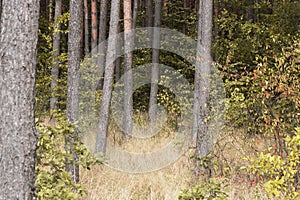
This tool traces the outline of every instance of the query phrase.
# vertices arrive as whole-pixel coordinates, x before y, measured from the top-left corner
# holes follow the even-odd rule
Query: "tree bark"
[[[159,28],[161,24],[161,0],[156,0],[155,3],[155,12],[154,27],[158,27],[154,30],[153,39],[152,59],[152,63],[151,80],[151,84],[149,112],[150,121],[153,123],[157,122],[156,121],[157,113],[157,95],[158,91],[159,73],[159,58],[160,50],[159,52],[160,46],[160,33]]]
[[[86,57],[88,55],[90,51],[89,50],[89,21],[88,19],[89,15],[88,4],[87,0],[84,0],[84,45],[85,53]]]
[[[81,34],[80,32],[82,20],[82,9],[83,5],[81,0],[70,0],[70,18],[69,25],[68,48],[68,80],[67,103],[67,118],[69,122],[74,123],[78,121],[79,101],[79,78],[80,58],[80,54]],[[73,159],[73,166],[68,166],[67,169],[73,177],[76,184],[79,180],[79,167],[77,163],[78,160],[77,155],[74,154]],[[74,142],[74,140],[71,136],[68,140],[72,149],[67,150],[71,152],[73,151],[72,147]],[[76,134],[78,134],[77,129],[75,129]]]
[[[121,47],[121,38],[119,32],[120,34],[120,28],[121,30],[120,23],[119,21],[118,26],[118,34],[116,44],[116,53],[115,68],[116,72],[115,73],[115,82],[116,82],[120,79],[121,75],[121,66],[122,62],[121,57],[122,52]]]
[[[138,0],[134,0],[133,7],[133,15],[132,19],[133,17],[132,22],[132,28],[133,30],[136,29],[137,22],[138,10]]]
[[[57,87],[57,83],[59,74],[59,61],[58,57],[60,54],[60,35],[59,31],[61,26],[60,25],[57,20],[58,18],[62,13],[62,4],[61,0],[56,0],[55,5],[55,27],[57,27],[57,28],[54,33],[53,42],[53,58],[51,74],[52,75],[51,86],[51,93],[52,95],[50,101],[50,111],[57,110],[57,98],[55,95],[55,88]]]
[[[153,27],[153,0],[147,0],[147,11],[146,9],[147,13],[147,27]],[[151,40],[153,36],[151,35],[153,35],[151,31],[150,30],[149,35],[150,40]]]
[[[108,129],[109,117],[110,113],[109,112],[111,98],[114,70],[114,65],[112,61],[115,60],[116,54],[115,48],[116,46],[116,39],[115,37],[117,33],[118,29],[118,24],[120,13],[119,14],[120,8],[120,0],[112,0],[111,9],[110,21],[109,36],[114,37],[114,38],[109,39],[108,44],[108,48],[106,58],[105,72],[103,90],[102,95],[102,99],[100,111],[100,117],[98,129],[98,136],[97,134],[95,153],[100,153],[100,152],[104,154],[106,149],[107,133]]]
[[[36,69],[38,30],[39,0],[1,0],[2,5],[0,37],[0,119],[0,199],[35,199],[35,163],[36,147],[38,138],[35,126],[34,108],[35,96],[35,73]]]
[[[102,89],[103,83],[102,85],[103,80],[103,76],[105,68],[105,58],[106,44],[104,44],[102,43],[106,40],[106,36],[107,22],[106,23],[107,17],[108,1],[106,0],[101,0],[100,7],[99,34],[99,40],[98,51],[99,57],[97,61],[98,66],[99,70],[99,74],[98,77],[100,78],[99,85],[98,87]]]
[[[1,28],[1,22],[2,8],[2,0],[0,0],[0,30]]]
[[[49,21],[50,23],[53,19],[53,0],[49,0],[49,6],[48,4],[49,8]]]
[[[126,138],[131,135],[132,131],[133,122],[132,119],[133,115],[133,111],[132,88],[132,74],[131,70],[132,66],[132,53],[131,51],[133,43],[133,39],[131,29],[132,31],[132,7],[131,0],[124,0],[123,4],[124,20],[124,52],[125,50],[124,57],[124,105],[123,126],[123,133],[125,137]]]
[[[145,11],[146,9],[146,0],[141,0],[140,6],[141,4],[141,10]],[[146,16],[144,16],[142,22],[142,27],[145,27],[146,23]]]
[[[211,53],[212,26],[212,21],[213,3],[211,0],[200,0],[199,4],[198,29],[197,52],[196,58],[195,77],[194,105],[194,118],[193,131],[196,136],[196,150],[195,154],[197,157],[206,156],[209,152],[209,145],[207,139],[209,136],[207,135],[208,127],[206,119],[209,113],[208,103],[209,97],[210,79],[211,65],[211,61],[210,57]],[[199,159],[196,159],[195,168],[198,169],[199,163]]]
[[[187,8],[188,10],[189,6],[188,0],[184,0],[183,2],[184,14],[184,21],[185,21],[186,21],[187,17],[188,17],[188,13]],[[185,22],[184,23],[183,24],[182,30],[184,34],[187,34],[187,26]]]
[[[96,0],[92,0],[91,5],[91,10],[92,26],[92,40],[91,42],[92,56],[97,53],[97,48],[96,50],[97,44],[98,29],[97,26],[97,4]]]

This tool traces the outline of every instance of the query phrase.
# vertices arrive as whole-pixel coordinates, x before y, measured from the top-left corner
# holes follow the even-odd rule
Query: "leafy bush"
[[[300,195],[299,191],[300,187],[299,173],[300,165],[300,128],[296,128],[295,135],[291,136],[287,135],[284,139],[287,150],[287,154],[283,155],[277,155],[271,152],[272,147],[266,152],[260,152],[257,159],[250,159],[251,163],[248,168],[248,170],[255,175],[263,178],[265,188],[267,192],[270,196],[277,196],[284,195],[286,199],[290,200],[295,199],[299,199]]]
[[[218,179],[212,178],[207,182],[203,182],[201,181],[195,186],[190,189],[185,189],[180,192],[179,196],[179,200],[224,200],[228,198],[227,190],[228,186],[229,185],[225,184],[225,179]]]
[[[78,163],[81,167],[89,169],[90,166],[99,163],[94,157],[92,157],[85,147],[80,141],[78,136],[74,133],[74,125],[69,123],[63,116],[62,114],[56,114],[57,125],[53,126],[47,125],[37,122],[37,130],[39,131],[40,135],[37,147],[36,177],[36,186],[38,199],[75,199],[79,196],[85,194],[85,189],[83,185],[75,183],[69,172],[66,171],[66,166],[73,165],[73,154],[77,154],[79,159]],[[65,147],[67,140],[71,136],[74,140],[72,152],[65,151]]]

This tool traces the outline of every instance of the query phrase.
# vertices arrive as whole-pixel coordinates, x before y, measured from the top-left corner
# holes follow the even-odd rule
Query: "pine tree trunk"
[[[212,20],[213,4],[211,0],[201,0],[199,3],[198,29],[197,52],[196,58],[195,77],[194,105],[194,116],[193,133],[196,134],[196,149],[195,156],[197,157],[206,156],[209,152],[209,144],[207,132],[209,128],[205,119],[209,115],[209,110],[208,106],[210,82],[211,61],[210,57],[211,51],[212,27]],[[198,170],[199,164],[199,159],[196,159],[195,166],[196,170]]]
[[[99,122],[98,133],[96,143],[95,153],[105,153],[108,127],[109,119],[109,112],[111,97],[113,81],[114,70],[114,66],[113,62],[116,57],[116,40],[114,39],[108,41],[108,46],[106,58],[105,72],[103,88],[101,105],[100,112],[100,118]],[[110,21],[109,35],[114,37],[117,33],[118,29],[118,24],[120,13],[119,14],[120,8],[120,0],[112,0],[111,8]]]
[[[86,57],[88,55],[90,51],[89,50],[89,19],[88,21],[89,15],[88,4],[88,0],[84,0],[84,45],[85,53]]]
[[[120,79],[121,73],[121,66],[122,62],[121,57],[122,52],[121,51],[121,38],[119,32],[120,34],[120,21],[118,24],[118,34],[116,44],[116,55],[117,57],[115,61],[115,71],[116,69],[115,76],[115,82],[116,82]]]
[[[91,48],[92,56],[97,53],[97,48],[96,50],[97,44],[98,31],[97,22],[97,4],[96,0],[92,0],[91,5],[91,11],[92,27],[92,35]]]
[[[53,18],[53,0],[49,0],[49,6],[48,4],[49,8],[49,22],[52,22]]]
[[[124,0],[123,4],[124,20],[124,52],[125,50],[124,57],[124,105],[123,126],[123,131],[125,138],[126,138],[131,135],[132,131],[133,121],[132,122],[133,112],[132,88],[132,74],[131,70],[132,66],[132,51],[131,51],[133,43],[133,39],[131,31],[132,29],[132,7],[131,0]]]
[[[157,122],[156,121],[157,113],[157,96],[158,92],[159,72],[159,58],[160,50],[159,52],[160,46],[160,33],[159,29],[161,24],[161,0],[156,0],[155,3],[155,12],[154,27],[158,27],[154,30],[153,39],[152,60],[152,65],[153,63],[151,74],[151,84],[149,112],[150,121],[153,123]]]
[[[67,103],[67,119],[72,123],[78,122],[79,102],[79,78],[80,58],[80,54],[81,34],[80,32],[82,20],[82,9],[83,5],[81,0],[70,0],[70,18],[69,25],[68,48],[68,80]],[[73,154],[73,166],[68,166],[67,169],[73,177],[76,184],[79,180],[79,168],[77,162],[78,160],[77,155]],[[66,149],[71,152],[73,151],[72,147],[74,142],[75,142],[73,138],[69,136],[68,141],[72,149]],[[75,134],[78,134],[75,128]]]
[[[147,14],[147,27],[153,27],[153,0],[147,0],[147,10],[146,8]],[[151,35],[153,35],[151,31],[150,30],[149,35],[150,40],[151,40],[153,36]]]
[[[132,29],[135,30],[136,28],[137,23],[138,9],[138,0],[134,0],[133,7],[133,14],[132,25]]]
[[[62,9],[62,4],[61,0],[56,0],[55,5],[55,25],[57,28],[56,32],[54,33],[53,42],[53,52],[54,50],[53,57],[52,68],[51,73],[52,77],[51,84],[51,93],[52,95],[50,101],[50,110],[53,111],[53,110],[57,110],[57,98],[55,95],[55,88],[57,87],[57,83],[59,74],[59,61],[58,57],[60,54],[60,33],[57,31],[59,31],[61,26],[59,25],[57,20],[60,15],[61,15]]]
[[[37,54],[38,26],[39,4],[39,0],[1,0],[2,7],[0,37],[0,119],[0,199],[35,199],[35,165],[36,147],[38,138],[35,126],[34,108],[35,96],[35,77]]]
[[[99,57],[97,62],[99,70],[98,78],[99,76],[100,78],[99,85],[98,87],[102,89],[103,83],[103,76],[105,68],[105,62],[106,44],[101,43],[104,42],[106,40],[106,36],[107,22],[106,23],[107,17],[108,1],[106,0],[101,0],[100,7],[99,34],[99,40],[98,51]]]
[[[141,4],[141,10],[145,11],[146,9],[146,0],[140,0],[142,1]],[[146,23],[146,16],[144,16],[142,22],[142,27],[145,27]]]
[[[184,21],[183,25],[182,30],[184,34],[187,34],[187,26],[185,22],[188,16],[188,11],[187,10],[189,6],[188,4],[188,0],[183,0],[184,14]]]
[[[1,29],[1,22],[2,8],[2,0],[0,0],[0,31]]]

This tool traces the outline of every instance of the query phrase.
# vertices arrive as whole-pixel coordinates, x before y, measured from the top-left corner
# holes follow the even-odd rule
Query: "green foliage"
[[[49,108],[51,90],[50,92],[51,79],[51,75],[50,77],[51,71],[52,56],[51,50],[52,52],[52,33],[49,22],[45,19],[44,18],[40,18],[38,34],[38,48],[37,61],[36,84],[36,115],[37,115],[41,116],[46,114]]]
[[[289,131],[299,123],[299,117],[295,114],[298,107],[296,98],[299,79],[299,53],[297,53],[299,38],[299,27],[300,23],[299,18],[300,5],[295,2],[277,0],[273,6],[267,1],[258,2],[253,5],[247,5],[245,2],[229,1],[225,8],[215,20],[217,31],[216,40],[213,46],[213,50],[216,61],[223,66],[219,68],[222,70],[226,91],[229,98],[229,105],[230,111],[227,115],[227,121],[236,128],[242,128],[249,133],[273,133],[276,137],[280,134]],[[254,9],[255,13],[254,19],[247,19],[246,12],[250,9]]]
[[[264,185],[266,190],[270,196],[275,196],[277,197],[281,195],[285,196],[285,199],[298,199],[300,196],[299,190],[300,188],[299,184],[300,182],[299,178],[300,160],[299,161],[300,153],[300,128],[296,128],[295,134],[292,136],[287,135],[284,139],[285,144],[287,152],[284,154],[277,155],[270,151],[272,148],[268,149],[267,152],[260,152],[257,159],[250,159],[251,163],[252,164],[248,166],[248,170],[255,175],[262,177],[264,181]]]
[[[230,103],[231,107],[231,111],[227,116],[229,120],[233,121],[235,126],[240,127],[245,127],[246,131],[254,133],[256,132],[269,134],[277,138],[283,136],[287,133],[292,131],[294,127],[299,126],[300,121],[300,117],[298,112],[300,99],[299,94],[299,87],[300,81],[298,77],[300,76],[300,67],[299,63],[300,57],[300,50],[299,42],[295,41],[289,48],[283,48],[281,52],[275,53],[271,50],[266,49],[269,55],[257,57],[257,68],[251,72],[248,72],[238,80],[227,81],[226,86],[234,88],[231,93]],[[278,140],[278,147],[282,147]]]
[[[85,194],[85,189],[83,185],[75,183],[69,172],[66,171],[66,166],[73,164],[73,154],[77,154],[79,159],[78,164],[84,168],[89,169],[91,165],[99,163],[96,158],[92,157],[81,141],[74,131],[75,126],[67,121],[62,114],[56,114],[55,116],[57,121],[55,126],[47,125],[37,122],[37,129],[40,134],[39,141],[37,147],[36,177],[36,186],[38,197],[38,199],[74,199]],[[71,137],[74,138],[73,148],[70,152],[65,150],[67,143],[67,138]],[[69,140],[67,145],[70,145]]]
[[[51,96],[56,96],[58,100],[57,104],[59,109],[65,109],[66,107],[67,75],[67,62],[68,56],[66,50],[67,45],[65,40],[61,40],[60,49],[60,54],[58,57],[54,57],[53,44],[53,38],[54,34],[58,32],[62,35],[68,33],[67,25],[69,20],[69,13],[67,12],[62,15],[58,17],[56,25],[50,22],[43,18],[41,18],[39,22],[38,41],[37,67],[36,86],[36,115],[40,116],[47,115],[49,110],[50,100]],[[52,81],[51,71],[52,65],[54,61],[58,61],[59,74],[58,83],[56,89],[55,87],[51,94],[51,79]]]
[[[183,27],[186,26],[186,34],[194,38],[196,38],[197,34],[195,27],[196,27],[198,17],[197,16],[196,9],[188,8],[184,8],[184,4],[183,1],[167,1],[167,5],[166,5],[165,9],[162,10],[162,24],[166,25],[167,27],[171,29],[175,29],[180,31],[183,30]],[[184,14],[185,12],[186,16]]]
[[[228,196],[227,192],[228,186],[225,182],[227,180],[223,179],[218,179],[212,178],[207,182],[198,181],[200,182],[195,186],[190,189],[185,189],[180,192],[179,196],[179,200],[224,200],[228,198]]]

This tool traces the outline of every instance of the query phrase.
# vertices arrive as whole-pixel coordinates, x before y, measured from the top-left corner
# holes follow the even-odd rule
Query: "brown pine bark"
[[[35,198],[35,164],[36,148],[38,137],[35,127],[34,107],[35,97],[35,77],[37,54],[38,26],[39,8],[39,0],[1,0],[2,6],[0,36],[0,118],[0,199],[28,199],[30,200]]]
[[[92,0],[91,3],[91,13],[92,25],[92,29],[91,46],[92,54],[93,56],[96,52],[97,54],[97,48],[96,50],[97,44],[98,31],[97,22],[97,2],[96,0]]]
[[[87,56],[89,53],[89,15],[88,4],[88,0],[84,0],[84,40],[85,38],[84,43],[85,55]]]
[[[53,0],[49,0],[49,21],[51,22],[53,19]]]

